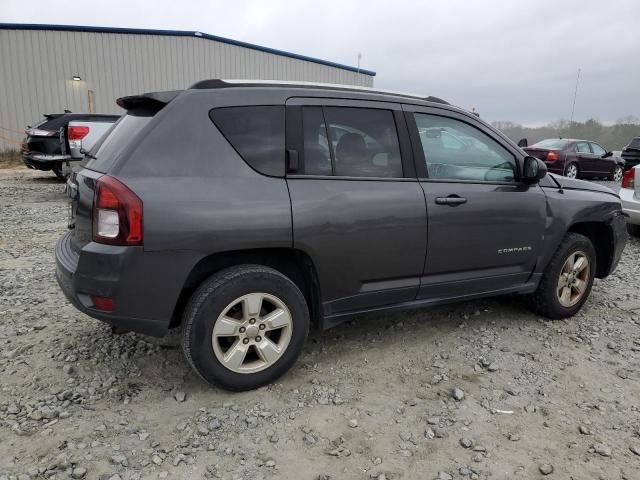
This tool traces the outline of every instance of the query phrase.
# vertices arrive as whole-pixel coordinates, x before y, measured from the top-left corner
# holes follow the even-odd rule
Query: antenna
[[[579,82],[579,81],[581,70],[582,69],[578,68],[576,82],[573,101],[572,109],[571,111],[570,124],[569,128],[571,129],[571,128],[573,124],[574,113]]]
[[[358,52],[357,57],[357,73],[361,72],[360,71],[360,64],[362,56],[362,53],[360,52]]]

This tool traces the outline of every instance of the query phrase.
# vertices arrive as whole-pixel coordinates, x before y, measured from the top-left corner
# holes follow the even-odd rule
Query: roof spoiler
[[[174,91],[151,92],[139,95],[129,96],[118,98],[116,102],[118,105],[126,110],[133,110],[143,108],[161,109],[181,93],[181,90],[176,90]]]

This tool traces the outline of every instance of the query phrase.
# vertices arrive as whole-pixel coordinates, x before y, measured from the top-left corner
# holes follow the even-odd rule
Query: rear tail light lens
[[[631,168],[625,172],[622,178],[621,184],[621,188],[634,189],[635,187],[635,169]]]
[[[87,136],[90,130],[88,126],[70,126],[68,129],[68,140],[82,140],[86,136]]]
[[[546,159],[546,161],[556,161],[558,158],[557,154],[553,151],[549,151],[547,154]]]
[[[124,184],[113,177],[105,175],[98,179],[96,184],[93,208],[93,225],[92,240],[98,243],[126,246],[137,245],[142,245],[143,236],[142,227],[142,201]]]
[[[35,128],[31,128],[31,129],[26,130],[26,134],[30,136],[47,137],[51,137],[56,135],[60,132],[56,131],[53,131],[43,130]]]

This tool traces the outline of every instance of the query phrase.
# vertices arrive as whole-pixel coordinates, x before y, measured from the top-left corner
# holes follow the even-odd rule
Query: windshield
[[[568,140],[564,139],[545,139],[531,146],[530,148],[540,148],[556,150],[561,150],[565,148],[568,144]]]
[[[100,172],[105,173],[109,170],[132,138],[141,130],[146,126],[153,117],[151,116],[138,116],[130,114],[126,114],[119,119],[100,139],[85,158],[83,165],[87,168]]]

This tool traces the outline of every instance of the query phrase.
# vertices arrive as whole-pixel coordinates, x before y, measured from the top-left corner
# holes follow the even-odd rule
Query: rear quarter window
[[[285,168],[285,106],[240,106],[238,107],[225,107],[211,110],[209,115],[214,124],[243,159],[254,169],[263,174],[271,176],[284,176]]]

